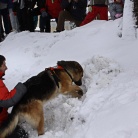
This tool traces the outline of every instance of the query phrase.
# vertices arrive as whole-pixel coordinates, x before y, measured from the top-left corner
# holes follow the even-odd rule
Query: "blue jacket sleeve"
[[[0,100],[0,107],[4,107],[7,108],[13,106],[20,101],[20,100],[27,91],[27,89],[25,85],[21,83],[18,83],[15,87],[14,89],[16,90],[15,94],[10,98],[5,100],[1,99],[3,100]]]

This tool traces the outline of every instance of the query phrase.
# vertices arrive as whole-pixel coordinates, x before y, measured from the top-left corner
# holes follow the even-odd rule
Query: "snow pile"
[[[107,96],[106,98],[101,98],[101,96],[105,93],[101,93],[97,91],[100,89],[108,88],[107,87],[114,78],[115,77],[120,73],[121,69],[119,65],[114,61],[100,56],[95,56],[93,57],[82,64],[84,71],[83,84],[82,88],[84,92],[84,96],[80,99],[74,98],[69,97],[71,96],[66,96],[60,95],[54,99],[46,103],[44,108],[45,124],[45,137],[49,138],[53,137],[60,138],[69,138],[72,133],[74,133],[71,129],[77,126],[82,126],[85,122],[86,124],[87,117],[89,113],[89,109],[92,112],[96,112],[95,111],[100,109],[103,101],[107,100]],[[32,138],[38,135],[35,129],[34,130],[26,123],[22,123],[22,124],[26,130],[29,130],[30,135],[31,133],[31,138]],[[83,110],[83,103],[84,105],[87,99],[88,109],[88,113],[86,107]],[[90,92],[89,89],[93,89]],[[95,94],[98,92],[100,94]],[[39,136],[42,137],[44,136]]]
[[[119,65],[114,61],[110,59],[105,58],[101,56],[94,56],[94,58],[93,56],[91,60],[90,58],[87,62],[84,63],[84,83],[82,83],[86,85],[87,89],[89,89],[89,84],[90,86],[91,87],[96,87],[100,88],[104,87],[111,82],[112,78],[116,76],[120,73],[121,69]]]

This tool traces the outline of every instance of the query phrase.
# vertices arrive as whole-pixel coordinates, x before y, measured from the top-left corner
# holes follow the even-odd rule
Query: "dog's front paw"
[[[84,91],[80,90],[78,91],[77,92],[77,97],[80,98],[83,96],[83,92]]]
[[[78,93],[80,96],[83,96],[83,91],[81,90],[79,90]]]

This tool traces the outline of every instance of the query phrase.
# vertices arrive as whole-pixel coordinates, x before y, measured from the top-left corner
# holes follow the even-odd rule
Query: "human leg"
[[[1,9],[0,12],[0,42],[4,40],[5,36],[4,35],[4,31],[2,22],[1,13]]]
[[[28,30],[27,19],[26,20],[27,14],[26,8],[22,8],[24,9],[18,9],[17,13],[17,17],[19,22],[19,30],[22,31]]]
[[[99,7],[99,11],[101,12],[99,12],[100,16],[100,20],[108,20],[108,7],[104,6],[106,7]]]
[[[51,17],[48,15],[46,18],[46,25],[45,32],[51,32],[51,27],[50,23]]]
[[[2,27],[1,29],[2,24],[1,19],[1,14],[0,16],[0,43],[2,40]],[[3,108],[0,108],[0,113],[2,109]]]
[[[3,17],[3,21],[4,25],[5,33],[8,34],[10,33],[10,23],[9,14],[7,13],[9,13],[7,8],[4,9],[3,10],[2,8],[1,13]]]
[[[37,7],[33,9],[33,19],[34,29],[36,29],[38,22],[38,18],[39,20],[38,15],[40,15],[41,14],[40,9],[41,8]]]
[[[81,22],[81,21],[74,19],[72,15],[71,17],[71,14],[67,11],[61,11],[59,15],[59,18],[57,20],[57,30],[56,28],[57,32],[60,32],[64,30],[64,24],[65,20],[67,20],[75,23],[77,27],[78,26],[79,26]]]
[[[80,25],[81,26],[82,26],[94,20],[96,17],[98,13],[98,9],[99,11],[98,6],[92,6],[92,12],[89,12],[86,16],[85,18]]]
[[[17,30],[16,27],[16,20],[14,15],[12,11],[9,11],[9,14],[12,27],[12,30]]]
[[[34,15],[33,17],[33,11],[32,10],[28,10],[27,15],[26,19],[27,17],[27,27],[28,29],[27,30],[31,31],[29,32],[34,32],[34,23],[33,19]]]
[[[57,26],[56,30],[59,32],[64,30],[64,24],[65,20],[69,20],[70,21],[75,20],[73,18],[68,11],[61,11],[59,14]]]
[[[44,17],[40,16],[40,27],[39,25],[40,29],[40,32],[50,32],[51,31],[50,20],[51,18],[49,14],[48,16]]]
[[[42,16],[40,14],[39,24],[40,32],[44,32],[44,21]]]
[[[110,3],[109,5],[109,9],[108,7],[110,13],[111,19],[114,20],[115,20],[115,13],[116,15],[115,4],[114,3]]]

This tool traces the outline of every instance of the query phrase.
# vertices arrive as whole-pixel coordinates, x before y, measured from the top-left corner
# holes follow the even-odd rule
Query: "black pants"
[[[49,15],[45,17],[40,16],[40,32],[51,32],[51,29],[50,20],[53,18]],[[55,19],[57,23],[58,21],[57,17],[56,19]]]
[[[1,16],[0,14],[0,42],[3,41],[4,37],[4,32],[2,23]],[[0,112],[2,110],[1,106],[0,108]]]
[[[1,9],[0,11],[0,15],[1,15],[3,20],[5,32],[7,34],[9,34],[11,30],[10,25],[9,11],[8,8],[4,8],[6,9]]]
[[[0,43],[2,40],[2,26],[1,15],[0,16]],[[2,109],[0,106],[0,111],[1,113]]]
[[[35,8],[31,11],[28,11],[28,15],[27,20],[28,20],[27,25],[28,25],[28,29],[30,32],[34,32],[35,30],[34,16],[36,16],[40,15],[40,10],[37,6],[37,8]]]
[[[28,17],[27,13],[27,9],[25,8],[21,9],[18,9],[17,12],[17,16],[19,23],[19,27],[20,31],[23,31],[28,30],[28,23],[26,18]]]
[[[64,24],[65,20],[71,21],[74,22],[77,27],[79,27],[79,25],[80,25],[82,21],[76,19],[69,13],[71,12],[69,12],[65,10],[66,11],[61,11],[59,14],[58,20],[57,29],[56,30],[60,32],[64,30]]]
[[[6,137],[7,138],[29,138],[29,136],[27,132],[20,126],[18,125],[12,134]]]
[[[37,8],[35,8],[31,11],[29,11],[25,8],[22,9],[18,9],[17,14],[18,19],[19,23],[19,25],[20,27],[19,26],[20,31],[30,30],[28,31],[33,32],[34,32],[35,28],[34,25],[34,21],[33,17],[39,15],[40,15],[40,10],[37,6]]]

